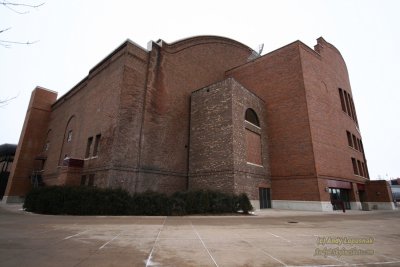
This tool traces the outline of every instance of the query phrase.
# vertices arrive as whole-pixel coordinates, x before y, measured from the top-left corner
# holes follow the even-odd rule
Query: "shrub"
[[[135,194],[131,199],[130,208],[130,213],[136,215],[170,215],[170,200],[165,194],[149,191],[148,192],[140,193]]]
[[[250,213],[248,212],[253,210],[253,208],[249,199],[247,195],[248,194],[242,193],[237,197],[237,210],[242,210],[244,214],[247,214]]]
[[[171,215],[204,214],[212,213],[216,214],[236,212],[240,210],[247,214],[253,208],[246,194],[234,195],[216,191],[204,190],[177,192],[170,196],[160,193],[150,191],[131,195],[127,192],[121,189],[105,189],[93,187],[74,187],[53,186],[49,187],[43,187],[34,189],[27,194],[23,207],[28,211],[45,214],[95,215]]]

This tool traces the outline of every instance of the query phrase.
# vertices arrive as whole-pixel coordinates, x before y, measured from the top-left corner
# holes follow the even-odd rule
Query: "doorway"
[[[259,191],[260,209],[272,208],[271,207],[271,199],[270,188],[261,188],[260,186]]]
[[[350,209],[351,209],[349,198],[349,193],[347,189],[335,188],[329,188],[329,191],[332,205],[334,210],[340,210],[344,207],[341,206],[344,205],[345,209],[349,210]]]

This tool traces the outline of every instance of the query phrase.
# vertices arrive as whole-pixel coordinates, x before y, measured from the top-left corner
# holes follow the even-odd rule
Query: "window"
[[[357,160],[358,167],[359,171],[359,175],[364,177],[362,166],[360,160]]]
[[[353,146],[357,151],[358,149],[358,144],[357,139],[355,135],[352,135],[353,141]]]
[[[261,136],[257,133],[254,132],[248,129],[245,129],[246,137],[246,152],[247,162],[261,166],[263,165],[262,161],[261,140]]]
[[[91,174],[89,175],[88,186],[93,186],[94,184],[94,176],[96,175],[93,174]]]
[[[354,103],[352,98],[350,99],[351,101],[351,105],[354,117],[355,122],[358,124],[358,121],[355,109]]]
[[[362,162],[362,165],[365,177],[364,175],[364,177],[369,178],[368,170],[367,165],[366,163]]]
[[[353,171],[355,175],[359,175],[359,174],[357,166],[357,162],[356,162],[355,158],[351,158],[353,167]]]
[[[352,140],[352,136],[350,132],[348,131],[346,131],[347,136],[348,144],[350,147],[353,147]]]
[[[350,98],[349,94],[345,91],[344,93],[345,93],[346,106],[347,110],[347,114],[351,117],[352,117],[352,115],[350,103]]]
[[[341,104],[342,110],[347,113],[347,112],[344,99],[343,91],[340,87],[339,90],[339,92]]]
[[[93,155],[93,156],[97,156],[99,150],[99,146],[101,135],[100,134],[96,135],[94,146]]]
[[[72,140],[72,130],[69,130],[67,138],[67,142],[71,142]]]
[[[360,151],[364,153],[364,150],[362,140],[360,140]]]
[[[87,141],[87,145],[86,149],[85,158],[89,158],[90,157],[90,153],[91,147],[93,141],[93,137],[89,137]]]
[[[82,186],[86,185],[86,175],[82,175],[81,180],[81,181],[80,185]]]
[[[342,110],[348,114],[356,123],[358,126],[358,122],[354,104],[354,102],[351,95],[346,91],[340,88],[338,88],[339,92]]]
[[[246,111],[245,116],[245,120],[250,123],[259,127],[260,126],[259,121],[257,115],[253,109],[249,108]]]

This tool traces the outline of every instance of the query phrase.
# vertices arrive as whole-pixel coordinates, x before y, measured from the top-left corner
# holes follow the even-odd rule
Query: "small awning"
[[[346,181],[334,180],[329,180],[327,181],[328,187],[333,188],[350,189],[351,189],[351,183]]]

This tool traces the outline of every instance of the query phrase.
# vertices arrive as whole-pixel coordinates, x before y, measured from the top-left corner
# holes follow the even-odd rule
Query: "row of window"
[[[346,91],[340,88],[339,87],[339,92],[342,110],[346,113],[358,124],[358,121],[353,100],[350,94]]]
[[[99,150],[99,146],[101,135],[102,134],[99,134],[95,136],[95,138],[92,136],[88,138],[87,143],[85,155],[85,158],[88,158],[92,156],[92,157],[96,157],[98,154]],[[94,141],[93,152],[92,149],[93,139]]]
[[[348,145],[353,148],[363,153],[364,153],[363,145],[361,140],[359,139],[353,134],[348,131],[346,131],[348,141]]]
[[[369,178],[367,168],[365,163],[359,160],[354,159],[356,158],[351,158],[352,163],[353,167],[354,174],[357,175],[367,178]]]

